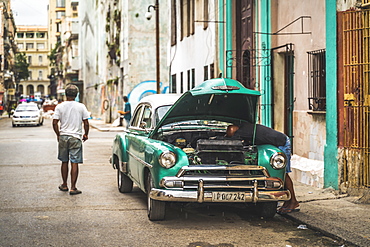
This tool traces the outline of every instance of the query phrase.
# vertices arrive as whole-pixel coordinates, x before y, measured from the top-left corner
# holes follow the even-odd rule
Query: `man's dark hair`
[[[123,97],[124,102],[128,102],[128,97],[126,96]]]
[[[68,84],[65,89],[65,93],[66,97],[71,98],[76,98],[79,91],[78,87],[76,85],[72,84]]]

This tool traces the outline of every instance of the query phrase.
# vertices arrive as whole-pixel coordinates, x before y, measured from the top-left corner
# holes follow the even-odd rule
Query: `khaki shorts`
[[[73,163],[83,163],[82,142],[80,139],[70,136],[63,135],[59,137],[58,152],[58,159],[63,162],[67,162],[70,161]]]

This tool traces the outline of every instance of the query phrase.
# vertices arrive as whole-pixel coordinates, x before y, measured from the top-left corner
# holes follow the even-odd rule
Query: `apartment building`
[[[48,46],[54,57],[52,62],[53,66],[50,73],[51,77],[52,91],[52,95],[61,99],[63,98],[65,85],[72,83],[77,85],[80,90],[80,99],[82,102],[83,92],[82,82],[78,79],[80,66],[79,64],[78,39],[80,29],[79,28],[79,21],[78,12],[79,0],[50,0],[48,10],[49,11],[48,16],[49,22],[48,29],[50,37],[49,39]]]
[[[4,0],[0,2],[0,105],[2,109],[8,105],[16,100],[16,85],[14,79],[14,70],[13,72],[14,57],[16,50],[14,39],[15,31],[15,24],[11,10],[10,4],[10,0]]]
[[[49,75],[49,64],[48,55],[49,51],[48,46],[48,31],[46,26],[18,26],[16,34],[16,40],[19,52],[23,52],[26,54],[29,65],[29,78],[26,80],[22,80],[19,84],[18,91],[21,95],[25,96],[34,95],[37,93],[41,94],[41,96],[50,95],[48,73]]]

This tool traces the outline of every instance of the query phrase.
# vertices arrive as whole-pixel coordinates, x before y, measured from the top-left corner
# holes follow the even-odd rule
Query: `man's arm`
[[[59,143],[59,137],[60,135],[58,123],[60,121],[57,119],[53,119],[52,123],[53,129],[55,133],[57,135],[57,139]]]
[[[84,141],[88,140],[89,126],[89,124],[88,119],[84,119],[86,120],[83,120],[84,130],[83,141]]]

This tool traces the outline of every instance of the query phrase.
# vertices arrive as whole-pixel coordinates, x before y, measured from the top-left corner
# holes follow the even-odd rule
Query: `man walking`
[[[75,99],[78,94],[78,87],[72,84],[68,84],[65,89],[66,101],[56,106],[53,118],[52,126],[58,141],[58,158],[62,163],[61,168],[61,172],[63,183],[58,187],[62,191],[68,191],[70,195],[74,195],[82,193],[81,191],[76,188],[76,184],[79,171],[78,164],[83,163],[82,142],[88,140],[89,126],[89,121],[88,123],[89,114],[85,106],[81,103],[75,101]],[[69,166],[68,168],[69,160],[71,164],[71,186],[69,190],[67,183]],[[82,131],[82,122],[83,124],[84,134]],[[59,129],[58,122],[60,122],[60,127]]]
[[[125,121],[125,127],[128,128],[131,118],[131,105],[128,101],[128,97],[126,96],[124,96],[123,99],[125,103],[124,104],[124,111],[119,111],[117,112],[121,114],[120,119],[120,125],[118,126],[123,126],[123,118]]]

